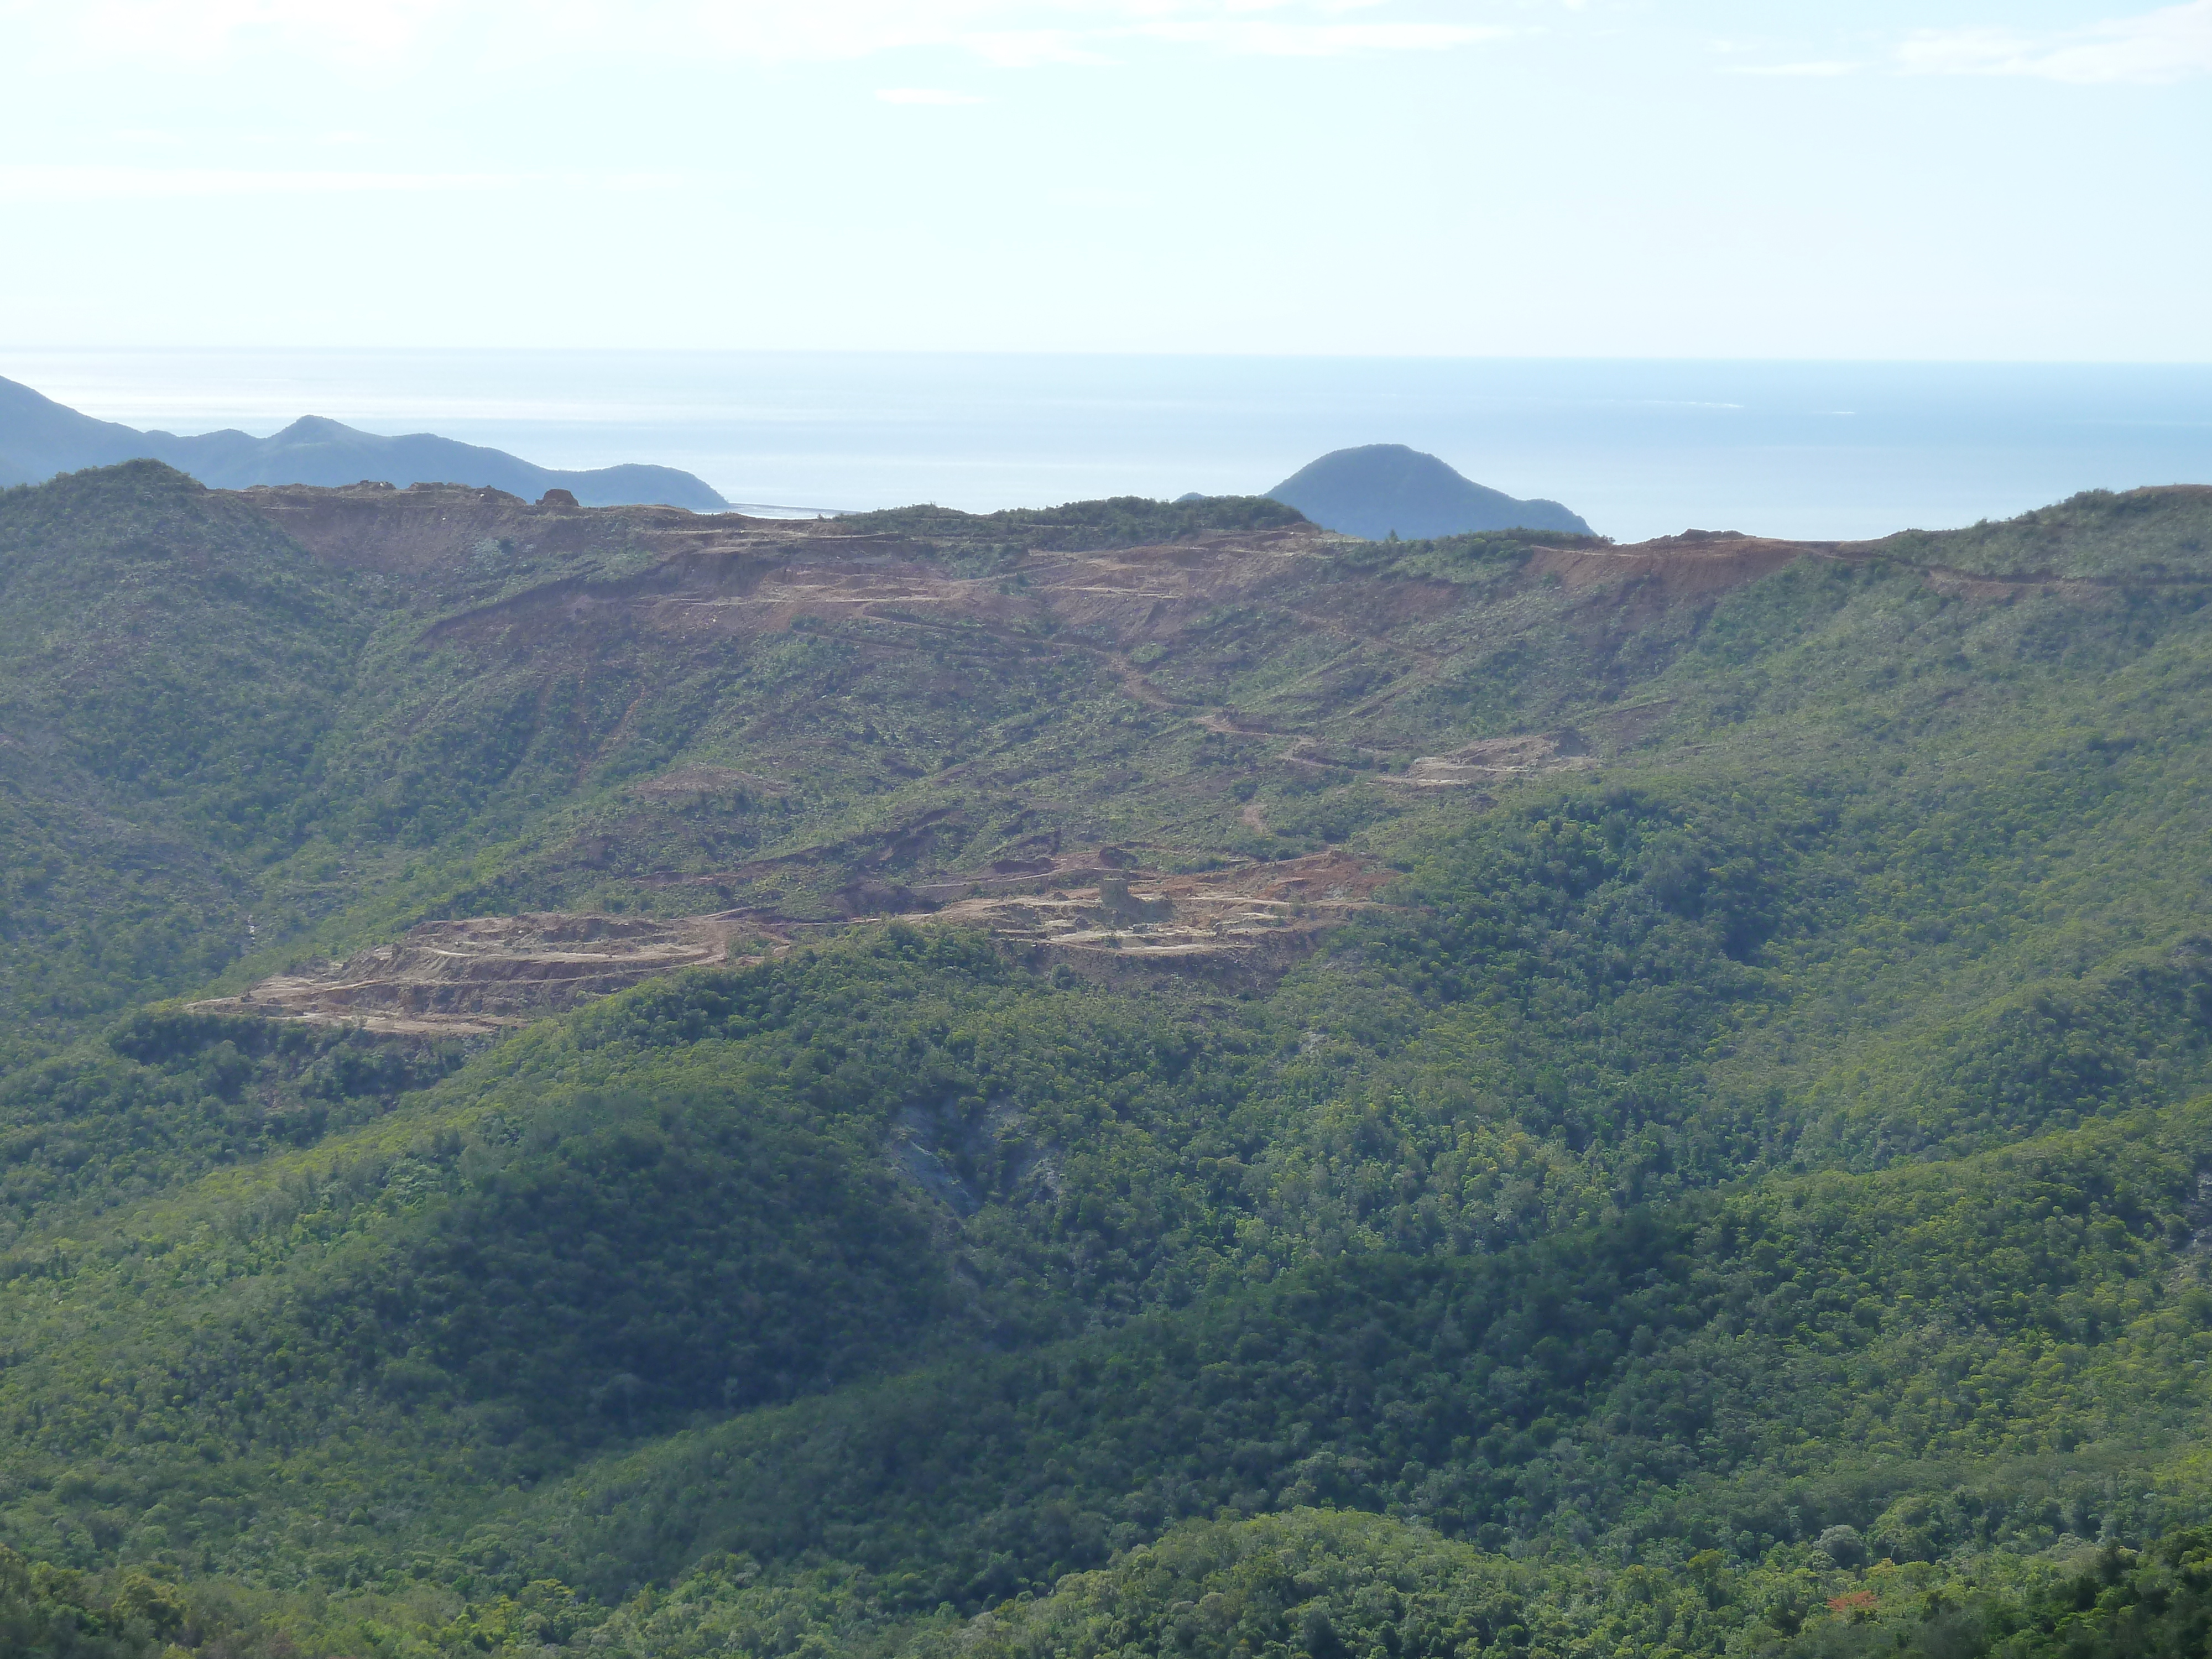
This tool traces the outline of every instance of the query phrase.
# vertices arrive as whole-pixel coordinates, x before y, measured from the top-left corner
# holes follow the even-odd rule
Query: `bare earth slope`
[[[1694,531],[1633,546],[1518,532],[1393,544],[1333,536],[1269,501],[1109,501],[977,517],[927,507],[798,524],[443,486],[205,489],[151,462],[9,495],[0,540],[34,550],[71,526],[67,555],[5,555],[0,606],[23,655],[0,726],[0,765],[17,792],[0,805],[33,878],[9,912],[27,939],[79,939],[104,890],[70,876],[94,842],[152,848],[132,864],[133,958],[80,969],[44,945],[24,957],[57,967],[8,990],[12,1006],[57,1011],[34,1037],[169,986],[238,993],[271,979],[314,982],[264,1003],[497,1026],[647,969],[554,974],[526,924],[476,940],[478,964],[428,992],[338,993],[330,971],[427,923],[527,917],[727,918],[772,941],[863,918],[939,914],[963,905],[1191,877],[1238,883],[1296,860],[1342,854],[1369,870],[1402,829],[1461,817],[1534,779],[1642,767],[1725,730],[1768,682],[1738,678],[1788,609],[1792,629],[1866,582],[1981,611],[2113,609],[2204,586],[2212,491],[2178,489],[2081,497],[2000,526],[1839,545]],[[1194,963],[1274,961],[1208,923],[1177,949]],[[1946,719],[2001,694],[1973,678]],[[177,755],[204,757],[185,787],[161,770]],[[483,994],[491,958],[513,958],[507,989]],[[1033,935],[1041,915],[1006,913],[1002,932]],[[1121,960],[1158,952],[1127,929]]]
[[[2203,583],[2206,562],[2189,553],[2207,492],[2168,490],[2048,509],[2038,528],[1830,544],[1693,531],[1632,546],[1517,533],[1378,547],[1297,522],[1192,529],[1164,541],[1067,509],[1012,525],[923,512],[793,524],[648,507],[581,508],[554,494],[535,505],[493,489],[256,489],[236,495],[327,567],[368,582],[408,618],[388,629],[356,684],[346,787],[387,822],[458,815],[507,844],[495,871],[433,902],[451,916],[653,912],[666,929],[627,967],[556,972],[534,927],[507,923],[477,941],[471,969],[374,971],[277,975],[255,989],[262,1006],[380,1020],[430,1018],[497,1025],[629,981],[666,950],[688,961],[708,916],[759,931],[763,947],[856,917],[946,914],[1067,953],[1114,949],[1119,961],[1279,962],[1294,926],[1260,952],[1212,896],[1188,894],[1174,921],[1108,927],[1098,882],[1204,878],[1243,892],[1289,858],[1360,855],[1365,832],[1410,811],[1470,811],[1517,782],[1557,770],[1597,770],[1663,738],[1675,702],[1658,689],[1728,595],[1792,568],[1902,570],[1970,604],[2002,604],[2031,589],[2094,605],[2133,582]],[[2102,527],[2115,512],[2141,527],[2142,566],[2074,572],[2068,514]]]

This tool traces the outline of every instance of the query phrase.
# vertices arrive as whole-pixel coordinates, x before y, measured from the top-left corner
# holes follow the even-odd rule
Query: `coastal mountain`
[[[1349,539],[1267,498],[1100,501],[978,516],[928,506],[792,523],[441,486],[213,489],[144,459],[0,493],[0,1653],[102,1659],[2111,1659],[2203,1655],[2212,1611],[2212,905],[2201,825],[2212,750],[2212,488],[2091,492],[1999,524],[1844,544],[1695,532],[1633,545],[1529,529],[1401,542]]]
[[[141,430],[84,416],[15,381],[0,379],[0,487],[37,481],[63,472],[143,459],[161,460],[216,489],[293,484],[335,486],[371,478],[400,486],[434,481],[497,489],[534,499],[551,489],[565,489],[586,506],[656,503],[718,512],[729,505],[716,491],[689,471],[637,464],[580,471],[544,468],[497,450],[426,434],[390,436],[368,433],[325,418],[305,416],[266,439],[231,429],[192,435]]]
[[[1317,459],[1266,493],[1296,508],[1314,522],[1341,533],[1380,540],[1391,534],[1413,539],[1518,528],[1590,534],[1585,520],[1553,500],[1520,500],[1468,480],[1443,461],[1402,445],[1377,444],[1339,450]]]

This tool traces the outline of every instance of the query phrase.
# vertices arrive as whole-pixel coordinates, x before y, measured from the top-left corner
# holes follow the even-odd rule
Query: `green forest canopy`
[[[1564,589],[1515,538],[1344,550],[1316,591],[1432,607],[1350,655],[1280,670],[1299,612],[1266,598],[1164,639],[1141,702],[1095,642],[982,655],[957,688],[915,679],[898,775],[860,726],[912,662],[836,625],[763,636],[712,665],[640,632],[425,645],[484,596],[465,569],[408,591],[315,557],[243,506],[134,466],[0,495],[9,1052],[0,1083],[0,1626],[11,1651],[62,1654],[908,1653],[1312,1655],[2197,1652],[2208,1630],[2204,1406],[2212,1334],[2203,1172],[2212,1164],[2212,896],[2198,849],[2207,767],[2206,501],[2190,492],[2081,498],[2014,524],[1788,565],[1714,593]],[[757,966],[690,970],[475,1046],[189,1011],[170,999],[451,913],[654,903],[656,871],[802,848],[823,892],[927,802],[963,826],[915,858],[957,872],[1010,833],[985,762],[1036,772],[1029,823],[1203,863],[1343,843],[1392,871],[1381,900],[1258,988],[1049,971],[973,930],[877,923]],[[1016,592],[1042,536],[1122,546],[1158,514],[1115,503],[1005,523],[916,511],[881,526]],[[1496,784],[1493,799],[1393,791],[1389,757],[1512,732],[1574,730],[1597,763]],[[786,796],[646,818],[624,781],[702,756],[798,779]],[[1316,766],[1249,722],[1224,736],[1177,701],[1189,690],[1300,718],[1340,757]],[[1177,535],[1282,528],[1216,503]]]

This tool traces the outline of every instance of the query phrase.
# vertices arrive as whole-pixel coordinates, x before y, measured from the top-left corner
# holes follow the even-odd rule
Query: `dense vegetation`
[[[937,549],[1003,548],[1009,560],[1031,550],[1054,551],[1142,545],[1188,539],[1211,532],[1278,528],[1304,522],[1297,509],[1262,496],[1225,496],[1170,502],[1127,495],[1047,509],[1006,509],[981,515],[927,505],[847,515],[840,524],[852,530],[913,537]]]
[[[1383,1652],[1420,1659],[1495,1650],[1582,1656],[1719,1648],[1791,1656],[1905,1653],[1968,1659],[1998,1652],[2015,1658],[2197,1654],[2212,1628],[2212,1543],[2203,1532],[2176,1533],[2147,1555],[2119,1547],[2081,1552],[2042,1582],[2002,1572],[1962,1573],[1885,1560],[1871,1571],[1853,1571],[1865,1543],[1844,1527],[1793,1565],[1745,1575],[1700,1556],[1671,1574],[1644,1567],[1534,1570],[1371,1516],[1303,1510],[1250,1522],[1190,1526],[1128,1554],[1110,1571],[1071,1577],[1049,1598],[1004,1607],[957,1638],[925,1638],[916,1647],[1012,1656],[1277,1650],[1323,1655]]]
[[[1288,598],[1230,594],[1139,646],[1095,630],[934,621],[933,655],[878,616],[693,649],[663,629],[524,607],[539,576],[472,567],[406,583],[316,560],[245,506],[137,466],[0,495],[0,830],[8,836],[0,1184],[0,1647],[51,1655],[2123,1655],[2201,1651],[2212,1621],[2211,1364],[2212,893],[2201,856],[2212,508],[2199,491],[2078,498],[2025,520],[1790,564],[1711,589],[1570,586],[1519,533],[1337,548]],[[454,913],[774,903],[805,916],[856,884],[957,881],[1016,851],[1113,843],[1186,869],[1341,842],[1392,872],[1379,902],[1262,980],[1075,975],[959,927],[876,925],[750,966],[686,971],[484,1043],[283,1023],[161,1000]],[[981,519],[919,508],[856,525],[1012,602],[1034,552],[1297,529],[1264,504],[1112,502]],[[1595,762],[1453,793],[1397,786],[1409,757],[1529,732]],[[744,791],[661,805],[634,781],[700,763],[744,766]],[[621,590],[640,562],[616,548],[540,572],[556,597]]]

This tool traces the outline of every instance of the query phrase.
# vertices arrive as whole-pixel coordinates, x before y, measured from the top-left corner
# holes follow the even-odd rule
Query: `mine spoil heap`
[[[964,897],[933,910],[813,922],[740,911],[679,919],[547,913],[424,922],[398,939],[317,969],[304,968],[260,981],[240,996],[195,1002],[192,1010],[352,1026],[390,1035],[485,1037],[683,968],[753,963],[854,927],[898,923],[981,927],[1037,959],[1099,977],[1157,970],[1241,981],[1270,979],[1313,945],[1319,931],[1369,907],[1389,872],[1334,850],[1296,860],[1192,874],[1101,870],[1091,855],[1069,858],[1066,869],[1033,876],[1034,891]],[[1095,885],[1052,885],[1079,872]]]
[[[193,1010],[349,1024],[395,1035],[487,1036],[681,968],[725,962],[740,925],[729,916],[665,921],[637,917],[542,913],[425,922],[396,940],[316,970],[303,969],[259,981],[240,997],[194,1003]]]
[[[1312,946],[1316,933],[1375,904],[1371,895],[1389,877],[1370,863],[1334,850],[1304,858],[1191,874],[1166,874],[1139,869],[1097,875],[1095,885],[1080,888],[1042,884],[1036,892],[978,896],[948,903],[928,920],[985,927],[1009,943],[1091,975],[1158,969],[1243,977],[1277,971]]]

